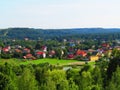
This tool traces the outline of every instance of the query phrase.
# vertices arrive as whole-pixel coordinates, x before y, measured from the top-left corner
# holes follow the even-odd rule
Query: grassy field
[[[12,65],[19,65],[22,61],[21,60],[12,58],[13,59],[0,59],[0,64],[3,64],[7,62],[8,63]]]
[[[31,60],[25,60],[21,59],[23,60],[17,59],[13,59],[15,58],[11,59],[0,59],[0,64],[4,64],[5,62],[9,63],[13,65],[22,65],[20,64],[25,65],[30,64],[34,64],[47,63],[47,62],[53,65],[81,65],[85,64],[85,61],[71,60],[63,60],[53,59],[47,58],[43,59]],[[96,63],[94,62],[88,62],[88,64],[93,65]]]
[[[28,60],[24,62],[19,63],[21,64],[25,64],[23,65],[27,64],[31,64],[29,63],[34,64],[47,63],[47,62],[53,65],[66,65],[71,63],[78,62],[77,60],[63,60],[53,59],[45,58],[45,59],[31,60],[30,61]]]

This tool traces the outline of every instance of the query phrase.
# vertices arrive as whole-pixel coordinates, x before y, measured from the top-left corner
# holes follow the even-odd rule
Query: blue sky
[[[1,0],[0,3],[0,28],[19,27],[23,27],[42,28],[75,28],[94,27],[115,28],[120,28],[120,0]]]

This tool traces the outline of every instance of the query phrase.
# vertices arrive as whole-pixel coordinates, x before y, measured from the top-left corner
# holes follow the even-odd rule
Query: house
[[[89,59],[89,61],[95,61],[99,60],[99,56],[90,56]]]
[[[19,49],[23,47],[20,45],[15,45],[15,48],[18,49],[19,47]]]
[[[97,51],[93,51],[95,52],[92,52],[88,59],[90,60],[88,61],[95,61],[99,60],[99,58],[104,54]]]
[[[46,58],[46,53],[42,51],[36,51],[35,54],[37,58]]]
[[[97,51],[97,52],[102,53],[105,51],[101,48],[100,47]]]
[[[57,53],[53,50],[52,49],[49,53],[50,58],[51,57],[55,57],[53,56]]]
[[[46,58],[46,53],[44,51],[43,56],[43,58]]]
[[[4,51],[2,52],[8,52],[9,50],[9,49],[5,47],[6,48],[1,49]]]
[[[2,48],[3,52],[10,52],[8,51],[12,48],[10,46],[6,46],[8,47],[4,47],[3,50]]]
[[[120,46],[115,46],[114,48],[118,50],[120,50]]]
[[[67,56],[68,59],[74,59],[75,55],[73,53],[69,53]]]
[[[35,60],[36,59],[32,54],[28,54],[22,57],[25,59],[30,59]]]
[[[28,41],[30,39],[28,38],[24,38],[25,41]]]
[[[101,46],[104,48],[109,48],[111,46],[107,43],[103,43]]]
[[[0,47],[0,55],[2,51],[2,47]]]
[[[15,49],[15,52],[20,53],[22,53],[22,50],[19,49]]]
[[[101,49],[99,49],[95,51],[92,53],[92,57],[93,56],[103,57],[104,55],[105,50]]]
[[[76,44],[80,45],[78,44],[80,44],[80,40],[76,40]]]
[[[112,50],[108,50],[103,53],[103,54],[108,56],[106,57],[110,57],[112,53]]]
[[[77,56],[82,56],[83,57],[87,56],[87,53],[83,50],[78,49],[76,53]]]
[[[63,39],[63,42],[67,42],[67,39]]]
[[[44,52],[40,51],[38,51],[34,54],[39,55],[43,55]]]
[[[24,48],[23,51],[23,53],[30,53],[31,52],[30,49],[26,48]]]
[[[42,46],[42,51],[47,52],[47,46]]]
[[[97,50],[89,49],[88,48],[88,52],[91,53],[96,51]]]
[[[74,47],[75,45],[75,43],[70,43],[69,45],[70,47]]]

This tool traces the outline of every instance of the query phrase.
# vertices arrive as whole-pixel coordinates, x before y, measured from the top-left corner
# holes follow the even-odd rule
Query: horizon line
[[[91,29],[89,28],[98,29],[120,29],[120,27],[77,27],[65,28],[46,28],[34,27],[8,27],[4,28],[0,28],[1,29],[6,29],[19,28],[23,28],[36,29],[41,29],[45,30],[50,29],[59,29],[57,30],[62,29]]]

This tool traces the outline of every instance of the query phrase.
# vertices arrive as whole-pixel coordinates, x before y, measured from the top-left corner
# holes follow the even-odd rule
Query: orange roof
[[[76,53],[76,55],[79,55],[86,56],[87,54],[85,51],[78,49]]]

